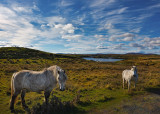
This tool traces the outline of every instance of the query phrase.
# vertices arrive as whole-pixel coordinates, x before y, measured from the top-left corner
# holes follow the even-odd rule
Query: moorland
[[[32,49],[17,47],[4,47],[0,49],[0,113],[5,114],[10,113],[9,106],[10,96],[11,94],[10,89],[10,85],[11,77],[13,73],[23,69],[30,70],[35,70],[39,71],[52,65],[57,65],[65,69],[68,78],[65,91],[59,91],[58,85],[51,93],[49,107],[46,108],[44,102],[44,96],[43,92],[40,93],[28,92],[25,97],[26,103],[29,107],[29,110],[24,110],[21,106],[21,101],[19,96],[16,103],[15,108],[16,113],[31,113],[35,114],[40,113],[101,113],[118,113],[122,114],[135,113],[156,113],[160,112],[160,55],[148,54],[150,55],[138,54],[84,54],[54,54]],[[131,89],[128,93],[127,86],[123,91],[122,86],[122,78],[121,74],[124,69],[129,69],[133,65],[137,66],[139,78],[136,89],[133,87],[133,83],[131,83]],[[99,58],[114,58],[123,59],[122,61],[114,62],[99,62],[84,60],[83,57],[92,57]]]

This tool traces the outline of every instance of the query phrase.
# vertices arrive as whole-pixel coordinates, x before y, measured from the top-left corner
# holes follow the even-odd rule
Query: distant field
[[[55,112],[62,113],[88,113],[92,112],[97,113],[130,113],[134,111],[134,113],[142,112],[147,113],[147,112],[156,113],[160,111],[160,74],[160,55],[133,55],[135,54],[121,55],[116,54],[108,55],[76,55],[52,54],[35,50],[28,49],[24,48],[0,48],[0,109],[0,113],[5,114],[10,113],[9,107],[10,93],[10,80],[13,73],[20,70],[24,69],[33,70],[41,70],[52,65],[57,65],[65,69],[68,78],[65,91],[61,92],[58,87],[54,89],[50,98],[50,106],[47,113]],[[122,78],[121,74],[124,69],[130,69],[131,65],[136,65],[138,69],[139,80],[136,88],[134,90],[132,83],[130,92],[127,91],[127,85],[125,90],[122,89]],[[43,101],[44,97],[43,92],[40,94],[31,92],[26,94],[26,102],[30,109],[30,113],[41,113],[45,110],[43,107]],[[91,57],[106,58],[108,57],[124,59],[124,60],[112,63],[106,62],[98,62],[83,60],[82,57]],[[25,113],[25,110],[21,106],[20,97],[19,97],[15,106],[16,113]],[[57,107],[55,110],[52,106],[56,107],[54,103],[56,98],[58,98],[58,105],[64,108]],[[146,106],[141,106],[144,104]],[[64,109],[66,111],[61,111]]]

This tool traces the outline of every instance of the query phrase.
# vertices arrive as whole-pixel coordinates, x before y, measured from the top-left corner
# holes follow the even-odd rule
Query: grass
[[[10,112],[9,108],[10,92],[10,80],[13,73],[20,70],[24,69],[33,70],[41,70],[52,65],[58,65],[65,69],[68,77],[66,88],[64,92],[59,91],[58,85],[52,92],[50,99],[50,105],[48,109],[49,113],[54,112],[65,113],[57,110],[64,110],[70,113],[82,113],[99,112],[109,110],[109,111],[116,108],[116,112],[121,113],[125,111],[121,110],[124,106],[118,107],[114,104],[120,104],[124,101],[127,101],[132,99],[139,96],[144,96],[148,93],[153,93],[159,95],[160,85],[160,70],[159,72],[160,64],[160,55],[115,55],[117,54],[109,55],[59,55],[43,52],[36,50],[32,50],[24,48],[0,48],[0,85],[0,107],[1,113],[9,114]],[[122,89],[122,83],[121,74],[124,69],[130,69],[131,65],[136,65],[138,69],[139,80],[136,88],[134,90],[132,83],[130,92],[127,91],[127,85],[125,90]],[[43,101],[44,97],[43,92],[40,94],[32,92],[27,93],[25,98],[26,102],[30,109],[31,113],[41,113],[46,110]],[[88,61],[80,58],[90,56],[105,58],[109,57],[116,58],[121,58],[126,59],[121,61],[113,63],[104,62],[100,62]],[[23,113],[27,112],[21,107],[21,102],[19,97],[16,104],[15,108],[17,113]],[[57,103],[57,109],[53,108]],[[66,110],[68,106],[70,110]],[[56,101],[55,103],[55,99],[59,99]],[[127,105],[130,106],[130,104]]]

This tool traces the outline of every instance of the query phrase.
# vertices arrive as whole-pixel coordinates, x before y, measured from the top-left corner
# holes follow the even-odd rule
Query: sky
[[[31,48],[53,53],[63,53],[86,54],[95,54],[99,53],[110,54],[141,53],[149,53],[160,54],[160,0],[0,0],[0,47],[11,47],[11,46]]]

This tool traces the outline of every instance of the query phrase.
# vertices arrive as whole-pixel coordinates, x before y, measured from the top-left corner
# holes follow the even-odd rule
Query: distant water
[[[118,59],[106,58],[94,58],[90,57],[86,57],[82,59],[88,60],[92,60],[98,62],[114,62],[124,60],[122,59]]]

